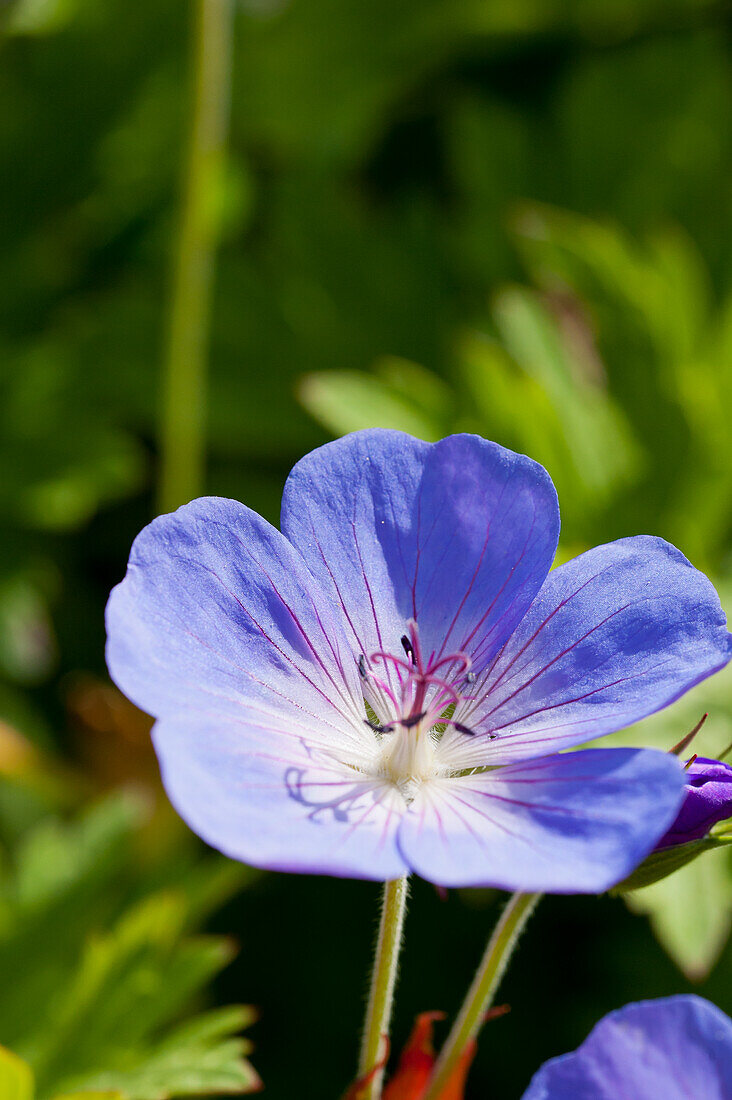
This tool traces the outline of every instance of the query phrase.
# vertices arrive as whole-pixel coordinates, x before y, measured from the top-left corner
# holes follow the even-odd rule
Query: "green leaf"
[[[673,960],[690,980],[701,981],[709,974],[720,955],[729,935],[732,910],[732,869],[728,852],[714,852],[696,860],[648,888],[625,895],[626,903],[634,912],[648,916],[655,934]]]
[[[7,1049],[0,1047],[0,1100],[33,1100],[34,1088],[34,1082],[32,1070],[27,1063]]]
[[[301,402],[314,418],[337,436],[360,429],[378,427],[400,430],[432,442],[444,434],[446,408],[450,406],[450,392],[438,378],[419,366],[392,359],[377,365],[379,375],[353,371],[334,371],[314,373],[303,377],[297,391]]]
[[[34,1070],[39,1100],[83,1090],[114,1094],[114,1100],[127,1100],[251,1090],[259,1081],[245,1057],[250,1045],[237,1034],[254,1019],[253,1010],[235,1007],[179,1023],[188,1005],[231,959],[235,948],[229,939],[189,934],[204,916],[254,876],[246,867],[216,857],[194,863],[187,857],[155,873],[168,886],[130,905],[128,876],[137,832],[147,820],[147,808],[139,798],[121,794],[106,799],[70,822],[50,816],[28,830],[16,846],[13,860],[0,868],[0,1031]]]
[[[261,1088],[261,1080],[245,1057],[251,1045],[236,1034],[251,1023],[255,1015],[251,1009],[243,1006],[232,1006],[207,1013],[181,1026],[155,1047],[137,1058],[134,1063],[123,1068],[90,1074],[73,1082],[73,1089],[115,1090],[126,1100],[166,1100],[170,1097],[176,1097],[254,1092]]]
[[[565,315],[553,315],[539,294],[516,287],[503,291],[494,302],[494,316],[506,348],[517,364],[542,387],[559,416],[569,453],[577,478],[594,494],[605,492],[633,472],[637,457],[627,425],[602,385],[592,380],[599,368],[590,340],[581,333],[581,319],[571,314],[568,304],[564,306]],[[576,338],[574,346],[569,335],[573,330]]]
[[[124,1100],[123,1094],[117,1090],[111,1091],[89,1090],[85,1089],[75,1092],[69,1092],[55,1096],[52,1100]]]

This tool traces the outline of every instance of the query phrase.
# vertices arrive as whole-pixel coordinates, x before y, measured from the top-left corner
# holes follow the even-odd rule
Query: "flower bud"
[[[624,892],[653,884],[684,865],[704,851],[732,841],[732,828],[726,829],[719,824],[732,817],[732,765],[716,760],[694,756],[686,768],[686,782],[683,801],[675,820],[651,853],[628,878],[615,887],[614,892]]]
[[[695,757],[686,769],[686,780],[683,802],[675,820],[670,828],[657,844],[656,851],[707,837],[712,827],[719,822],[732,817],[732,765],[717,760]]]

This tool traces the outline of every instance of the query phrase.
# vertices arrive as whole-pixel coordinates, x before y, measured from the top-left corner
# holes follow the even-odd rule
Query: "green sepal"
[[[609,892],[614,895],[622,894],[649,886],[665,878],[698,857],[704,852],[721,847],[732,842],[732,821],[724,823],[729,831],[726,836],[713,833],[719,827],[715,825],[707,837],[653,852],[625,879]]]
[[[709,836],[715,840],[718,844],[725,844],[732,843],[732,817],[718,822],[710,829]]]

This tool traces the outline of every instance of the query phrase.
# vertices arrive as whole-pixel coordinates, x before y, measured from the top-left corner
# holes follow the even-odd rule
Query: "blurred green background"
[[[206,393],[205,491],[239,498],[276,522],[282,482],[297,457],[335,434],[370,425],[400,427],[429,439],[457,430],[475,431],[543,461],[560,489],[565,557],[601,541],[646,531],[667,537],[713,577],[732,611],[732,188],[732,16],[728,4],[693,0],[241,0],[234,9],[230,149],[207,202],[218,249]],[[253,1061],[272,1098],[339,1096],[353,1072],[380,889],[373,884],[255,873],[205,852],[165,808],[145,722],[108,684],[103,661],[103,611],[108,591],[122,576],[132,538],[159,506],[161,471],[186,461],[169,441],[161,448],[173,256],[179,232],[180,177],[190,123],[191,11],[181,0],[5,0],[0,7],[0,900],[0,1041],[34,1066],[40,1098],[81,1082],[118,1089],[133,1100],[244,1086],[251,1081],[237,1035],[251,1014],[204,1015],[180,1033],[179,1020],[234,1002],[257,1005]],[[732,866],[715,852],[634,899],[547,899],[534,919],[502,991],[513,1012],[486,1028],[467,1094],[517,1100],[541,1060],[577,1045],[601,1014],[630,1000],[695,988],[732,1013]],[[456,1008],[499,908],[495,894],[463,890],[442,901],[431,886],[415,883],[394,1032],[399,1047],[417,1010]],[[699,751],[716,756],[732,738],[732,679],[728,671],[624,739],[670,747],[708,709]]]

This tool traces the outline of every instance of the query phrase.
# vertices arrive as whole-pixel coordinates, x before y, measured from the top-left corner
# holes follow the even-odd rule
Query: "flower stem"
[[[191,41],[192,91],[188,145],[184,163],[179,227],[174,247],[171,300],[163,383],[163,401],[160,437],[159,510],[169,511],[203,491],[205,451],[205,406],[206,372],[215,250],[229,108],[233,5],[232,0],[193,0],[194,22]]]
[[[382,1051],[383,1038],[388,1036],[408,892],[408,880],[406,876],[384,884],[382,909],[366,1015],[359,1067],[359,1077],[365,1078],[375,1067]],[[363,1095],[365,1100],[380,1100],[384,1072],[382,1067],[375,1073],[366,1086]]]
[[[482,959],[464,1002],[436,1063],[424,1100],[438,1100],[451,1077],[465,1049],[478,1033],[486,1011],[489,1007],[507,966],[520,935],[527,921],[542,895],[538,893],[516,893],[511,896],[489,941]]]

